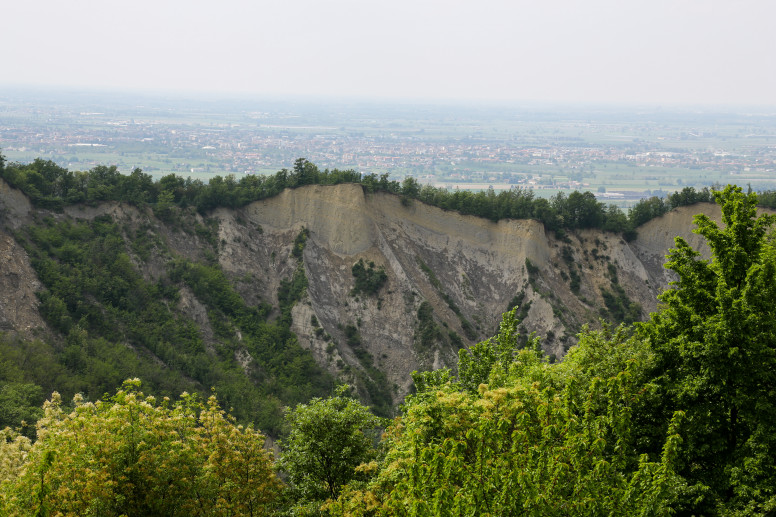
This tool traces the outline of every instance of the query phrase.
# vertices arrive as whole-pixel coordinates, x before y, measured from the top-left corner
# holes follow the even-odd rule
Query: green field
[[[538,196],[576,188],[601,193],[624,193],[625,197],[733,182],[759,189],[776,188],[776,116],[770,111],[753,112],[689,109],[632,108],[628,111],[598,106],[525,106],[386,104],[341,101],[178,99],[99,94],[80,96],[52,93],[44,99],[25,92],[0,92],[0,151],[11,161],[28,162],[40,157],[74,170],[87,170],[99,164],[115,165],[125,174],[138,167],[157,178],[170,173],[205,181],[216,175],[270,174],[291,166],[301,156],[324,168],[354,169],[363,173],[388,174],[394,180],[413,175],[420,183],[469,189],[522,187],[535,188]]]

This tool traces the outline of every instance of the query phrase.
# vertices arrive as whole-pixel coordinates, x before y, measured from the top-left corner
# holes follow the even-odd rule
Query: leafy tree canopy
[[[712,251],[712,260],[705,260],[681,238],[676,239],[676,248],[669,253],[667,267],[676,273],[678,280],[660,298],[664,307],[639,331],[651,344],[658,359],[652,373],[662,393],[658,405],[651,408],[652,418],[659,423],[673,410],[681,409],[687,413],[689,423],[684,429],[682,474],[693,481],[702,503],[694,503],[701,514],[722,508],[727,511],[749,509],[757,515],[766,508],[776,509],[776,329],[776,249],[766,234],[776,220],[772,215],[756,215],[756,194],[744,194],[739,187],[729,186],[713,195],[722,208],[723,229],[704,215],[696,215],[697,233],[705,237]]]
[[[537,515],[667,515],[683,484],[674,469],[682,413],[677,413],[664,441],[663,454],[654,461],[639,452],[633,438],[634,410],[649,393],[643,390],[641,372],[650,359],[636,339],[623,330],[613,334],[607,330],[587,333],[577,352],[570,352],[569,364],[551,365],[532,349],[513,350],[493,356],[493,362],[480,355],[481,364],[491,363],[490,377],[473,392],[453,379],[445,372],[424,374],[417,393],[406,401],[403,416],[388,428],[385,439],[386,455],[374,478],[366,485],[352,484],[345,488],[337,501],[327,505],[333,515]],[[590,355],[598,350],[612,358],[602,366]]]
[[[11,516],[88,515],[114,516],[243,515],[260,516],[272,509],[281,489],[273,472],[270,457],[264,448],[262,435],[249,427],[239,426],[221,410],[214,396],[204,403],[184,393],[179,401],[159,400],[141,393],[139,380],[130,380],[112,397],[96,403],[87,403],[76,397],[74,410],[68,413],[63,408],[56,392],[44,407],[45,415],[38,423],[37,441],[33,444],[5,435],[2,444],[11,461],[3,461],[0,473],[0,513]]]
[[[288,411],[286,417],[290,430],[289,436],[282,444],[283,450],[279,463],[281,470],[287,474],[296,494],[296,499],[302,503],[320,503],[329,498],[335,499],[339,495],[342,485],[361,477],[355,470],[360,464],[372,461],[376,456],[374,445],[377,429],[381,424],[381,419],[373,415],[367,407],[346,395],[349,386],[340,386],[335,396],[324,399],[317,398]]]

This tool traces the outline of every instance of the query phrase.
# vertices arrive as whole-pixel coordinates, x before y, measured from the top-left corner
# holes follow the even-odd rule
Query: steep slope
[[[667,250],[674,245],[674,237],[679,236],[685,239],[692,248],[697,250],[705,257],[710,257],[710,250],[705,240],[699,235],[691,232],[694,214],[704,213],[718,224],[721,224],[721,211],[718,205],[710,203],[699,203],[695,205],[679,207],[664,215],[646,223],[638,228],[638,238],[630,245],[635,254],[645,267],[650,275],[650,280],[662,286],[666,286],[670,280],[669,271],[663,267]]]
[[[294,307],[294,331],[321,364],[346,376],[373,363],[386,375],[395,397],[401,397],[412,387],[408,372],[454,364],[457,348],[494,334],[503,311],[518,302],[526,331],[540,334],[546,352],[560,358],[575,341],[575,334],[583,323],[597,325],[600,317],[612,319],[619,305],[631,304],[640,319],[656,308],[656,294],[668,284],[661,261],[677,234],[693,240],[691,230],[694,207],[683,208],[645,226],[642,238],[628,244],[616,235],[587,230],[561,239],[546,234],[541,224],[531,220],[493,222],[442,210],[383,193],[365,194],[359,184],[328,187],[314,186],[286,191],[278,197],[254,203],[238,211],[219,209],[212,214],[219,222],[219,264],[236,278],[250,276],[256,281],[239,286],[244,297],[273,298],[281,272],[273,266],[272,250],[282,256],[292,237],[304,227],[310,232],[304,255],[305,272],[309,283],[305,302]],[[351,296],[355,281],[350,269],[360,258],[386,270],[388,282],[375,296]],[[616,307],[607,310],[607,292]],[[429,323],[425,302],[432,309]],[[714,205],[699,207],[713,212]]]
[[[170,265],[177,260],[198,264],[218,264],[248,307],[272,306],[269,321],[283,319],[289,284],[297,282],[301,299],[290,305],[291,327],[300,345],[310,351],[318,364],[339,378],[355,384],[372,403],[398,402],[411,388],[410,371],[454,365],[458,349],[494,334],[503,312],[517,304],[525,335],[537,331],[546,352],[559,359],[575,341],[575,334],[583,324],[597,325],[600,317],[618,320],[643,318],[656,307],[655,295],[669,282],[661,261],[677,234],[693,242],[692,215],[702,210],[718,218],[714,205],[685,207],[644,225],[637,240],[628,244],[617,235],[588,230],[560,238],[546,233],[542,224],[532,220],[491,221],[446,211],[384,193],[366,194],[360,185],[305,186],[238,209],[216,209],[205,218],[185,210],[160,221],[151,211],[117,203],[69,207],[61,214],[33,209],[23,195],[0,181],[0,255],[0,326],[29,336],[36,327],[56,336],[38,314],[36,292],[42,288],[25,251],[9,233],[48,217],[55,221],[90,221],[105,215],[119,226],[134,267],[148,283],[169,283]],[[256,356],[259,350],[243,341],[244,328],[212,321],[214,308],[188,285],[179,283],[175,313],[198,326],[201,339],[213,354],[224,340],[234,340],[234,357],[248,377],[260,380],[264,368]],[[375,293],[354,293],[353,266],[360,260],[373,272],[384,270],[387,280]]]
[[[29,214],[32,208],[30,202],[23,193],[10,187],[4,180],[0,179],[0,331],[14,331],[28,333],[45,325],[37,310],[38,301],[34,293],[40,288],[40,284],[30,264],[26,252],[14,239],[10,232],[29,221]]]

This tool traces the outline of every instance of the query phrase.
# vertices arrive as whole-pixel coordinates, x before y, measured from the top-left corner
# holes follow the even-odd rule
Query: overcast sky
[[[776,104],[776,0],[394,0],[386,1],[350,0],[19,0],[4,3],[0,31],[0,85],[84,86],[126,90],[150,90],[376,98],[440,99],[687,104]]]

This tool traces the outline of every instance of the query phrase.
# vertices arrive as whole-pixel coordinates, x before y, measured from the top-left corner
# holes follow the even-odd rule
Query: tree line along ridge
[[[568,230],[595,228],[622,234],[628,240],[635,238],[637,227],[678,207],[703,202],[713,202],[712,189],[687,187],[664,198],[652,197],[639,201],[626,213],[615,205],[599,202],[593,193],[574,191],[567,195],[561,192],[549,199],[537,198],[531,190],[515,188],[497,193],[491,190],[476,192],[461,190],[454,191],[421,184],[410,176],[401,181],[389,180],[389,175],[363,174],[353,170],[322,170],[303,158],[298,159],[291,170],[285,168],[269,176],[248,175],[238,179],[233,175],[212,177],[207,183],[170,174],[155,181],[152,176],[137,168],[127,175],[121,174],[115,166],[99,165],[88,171],[70,171],[49,160],[37,159],[28,164],[5,163],[0,154],[0,176],[12,186],[22,190],[36,206],[56,210],[70,204],[121,201],[137,205],[150,205],[160,218],[170,217],[172,208],[192,207],[202,214],[218,207],[238,208],[254,201],[276,196],[285,189],[311,185],[360,184],[366,193],[385,192],[399,195],[405,204],[415,200],[444,209],[497,221],[503,219],[537,219],[549,230],[561,234]],[[758,202],[762,206],[776,208],[776,191],[759,192]]]

